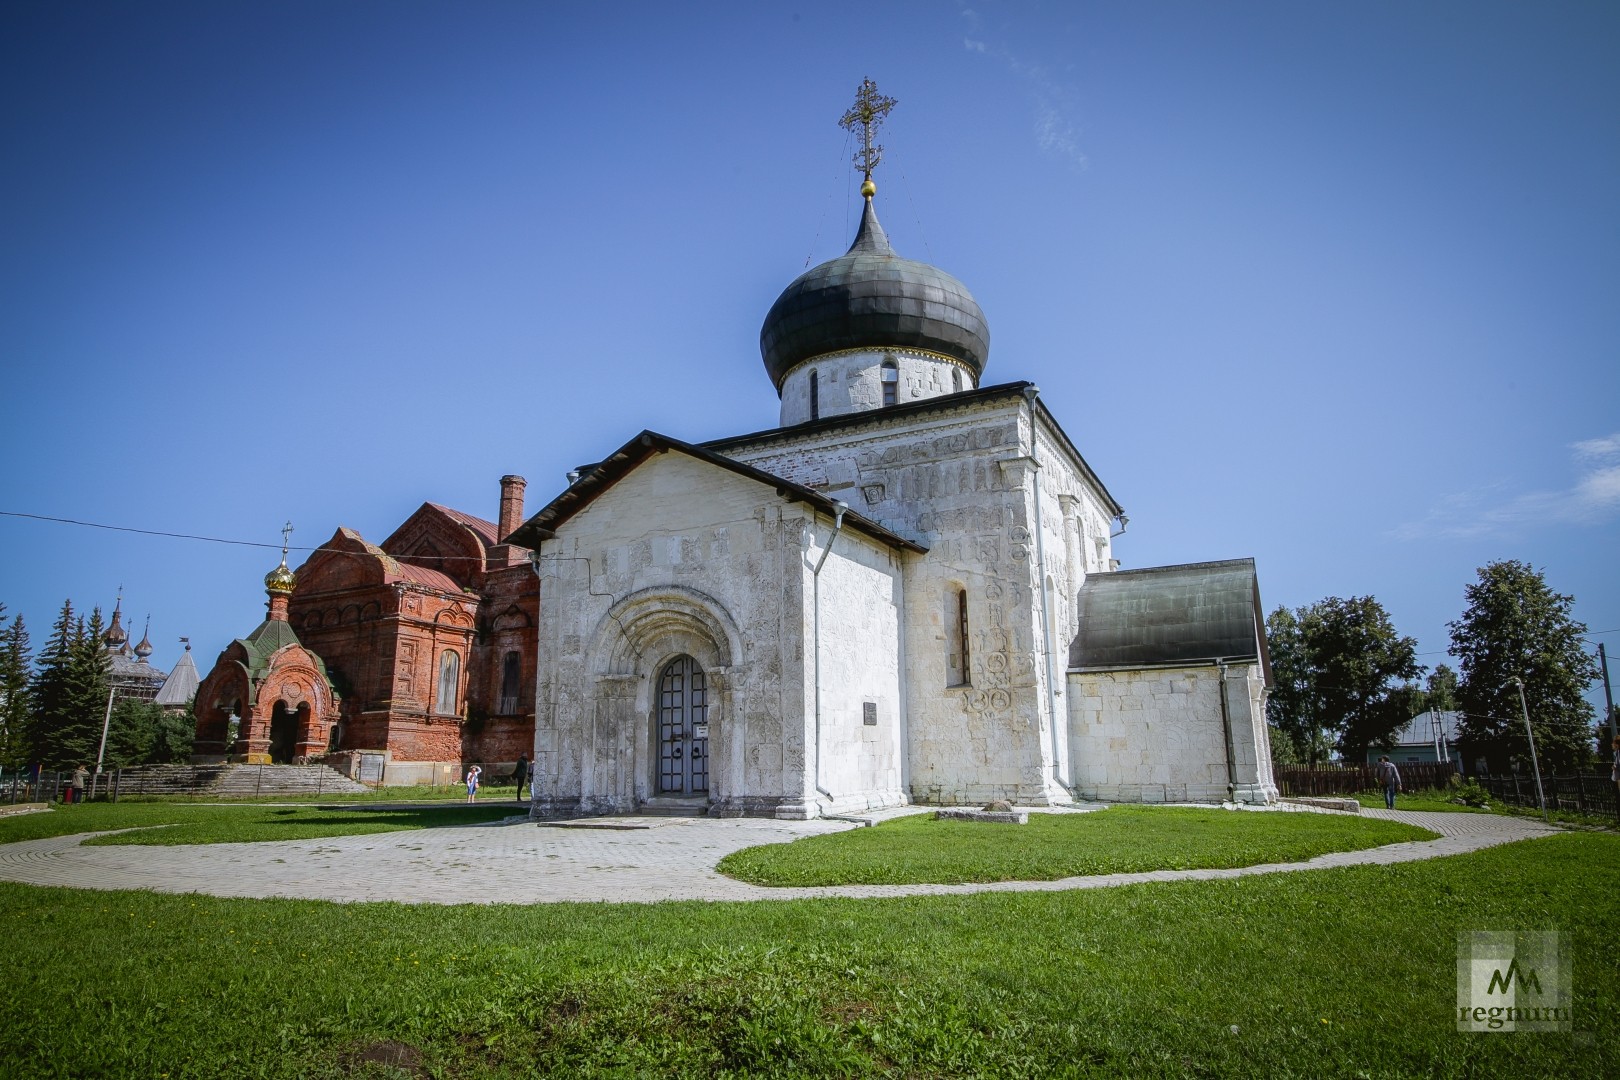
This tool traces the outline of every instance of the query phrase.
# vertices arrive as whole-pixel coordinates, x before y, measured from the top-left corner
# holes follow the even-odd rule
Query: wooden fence
[[[1578,773],[1566,776],[1545,776],[1541,778],[1547,808],[1612,818],[1620,817],[1620,798],[1617,794],[1617,785],[1606,775]],[[1504,776],[1475,776],[1475,780],[1495,801],[1533,809],[1538,808],[1537,784],[1533,774],[1513,774]]]
[[[1283,765],[1274,767],[1274,775],[1283,796],[1318,796],[1353,795],[1360,792],[1383,790],[1375,775],[1375,764],[1365,763],[1347,766],[1319,767]],[[1396,763],[1405,791],[1445,788],[1456,771],[1455,765],[1448,763]]]

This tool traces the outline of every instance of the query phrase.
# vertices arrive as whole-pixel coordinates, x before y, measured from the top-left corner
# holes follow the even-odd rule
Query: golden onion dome
[[[264,577],[267,591],[288,594],[293,592],[296,585],[296,578],[294,574],[287,566],[284,557],[281,564]]]

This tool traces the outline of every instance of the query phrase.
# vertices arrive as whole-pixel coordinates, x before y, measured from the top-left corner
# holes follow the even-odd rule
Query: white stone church
[[[1028,382],[981,385],[990,339],[982,311],[962,283],[937,268],[897,256],[878,222],[868,181],[862,223],[849,253],[809,270],[785,289],[760,332],[764,366],[782,398],[779,426],[699,446],[644,431],[578,477],[509,539],[534,549],[541,594],[534,763],[537,816],[588,816],[683,804],[714,814],[808,818],[908,803],[1053,805],[1079,800],[1267,803],[1276,799],[1263,706],[1270,674],[1252,559],[1119,571],[1110,542],[1123,511]]]

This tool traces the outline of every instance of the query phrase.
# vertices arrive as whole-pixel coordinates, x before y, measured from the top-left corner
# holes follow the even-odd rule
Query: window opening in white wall
[[[946,642],[947,686],[965,686],[970,684],[969,631],[967,597],[966,589],[952,589],[947,591],[944,615],[944,622],[947,629]]]

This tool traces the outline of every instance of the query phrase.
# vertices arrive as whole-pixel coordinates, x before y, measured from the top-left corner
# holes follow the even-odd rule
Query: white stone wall
[[[883,362],[889,360],[895,362],[897,373],[896,405],[977,388],[973,373],[967,365],[935,355],[899,349],[832,353],[801,363],[790,371],[782,384],[780,422],[784,427],[812,420],[884,407],[881,376]],[[810,377],[813,371],[818,377],[819,417],[811,416]]]
[[[1071,632],[1045,633],[1045,577],[1053,578],[1053,617],[1059,627],[1073,622],[1072,601],[1084,568],[1107,565],[1106,503],[1071,453],[1018,395],[897,421],[875,412],[871,422],[786,441],[769,440],[726,448],[737,459],[824,491],[930,549],[926,556],[907,555],[904,567],[906,784],[914,801],[968,805],[999,797],[1035,804],[1067,800],[1062,684]],[[957,587],[968,590],[970,620],[970,685],[947,688],[945,598]],[[1043,568],[1035,540],[1036,476],[1041,482]],[[1056,696],[1047,691],[1047,670],[1056,674]]]
[[[1231,796],[1226,729],[1223,723],[1220,666],[1207,666],[1068,673],[1068,721],[1076,794],[1082,798],[1116,802],[1224,802]],[[1276,798],[1261,714],[1260,740],[1256,743],[1252,711],[1263,698],[1263,678],[1256,664],[1229,665],[1225,676],[1233,736],[1233,761],[1239,802],[1273,802]]]
[[[812,558],[831,530],[831,519],[780,498],[772,488],[674,451],[652,457],[567,522],[540,548],[541,602],[535,767],[540,812],[559,815],[632,811],[657,793],[656,682],[666,662],[684,653],[699,660],[709,683],[709,799],[713,812],[810,816],[825,802],[814,791]],[[823,654],[824,784],[854,807],[898,802],[898,567],[888,548],[846,527],[822,570],[823,642],[829,620],[842,629],[842,643]],[[860,723],[859,699],[878,701],[880,725],[869,735]],[[849,734],[852,703],[859,731]]]
[[[1265,707],[1267,692],[1262,669],[1256,663],[1232,669],[1228,677],[1228,697],[1233,729],[1233,752],[1237,802],[1268,804],[1278,801],[1280,793],[1274,777]]]
[[[819,790],[814,797],[820,814],[904,804],[907,796],[902,781],[904,754],[900,619],[903,584],[899,554],[846,527],[832,539],[832,522],[824,517],[813,523],[810,547],[805,552],[804,588],[808,596],[803,677],[814,748],[818,650],[820,662]],[[816,580],[813,570],[830,538],[832,549]],[[819,603],[819,635],[814,616]]]

